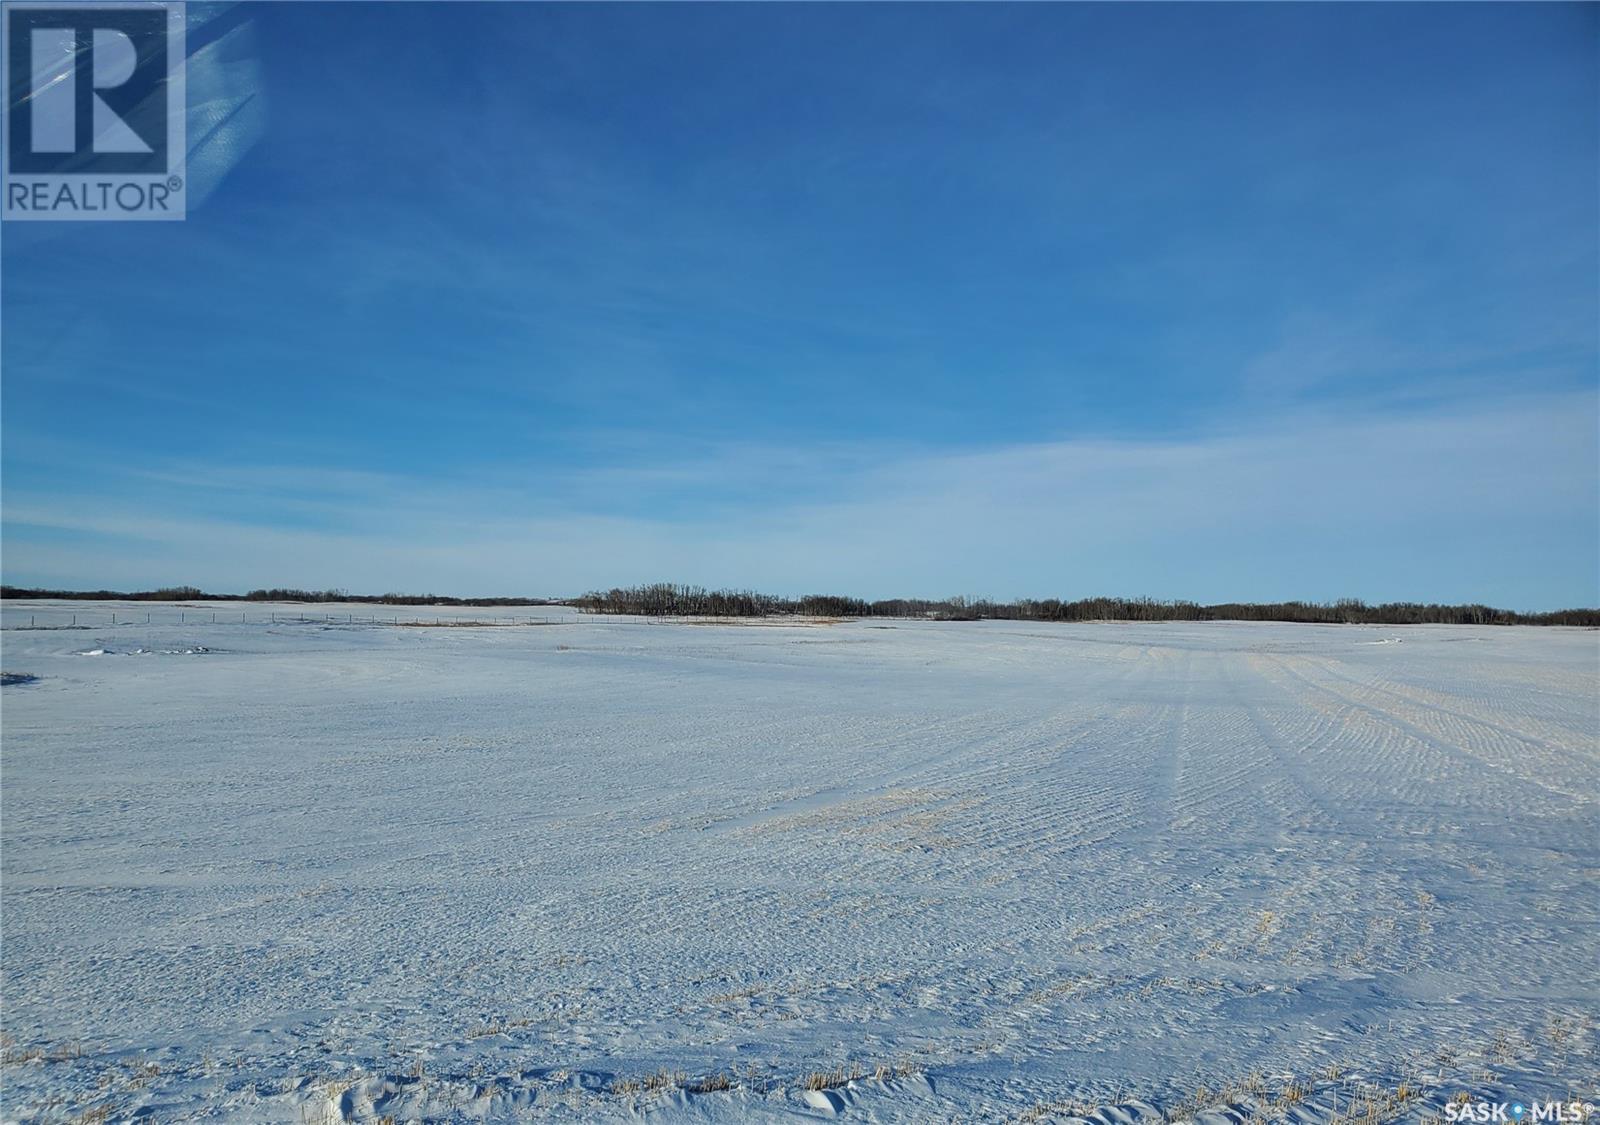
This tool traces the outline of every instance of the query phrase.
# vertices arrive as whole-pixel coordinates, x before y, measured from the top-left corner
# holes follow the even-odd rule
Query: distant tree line
[[[123,592],[105,590],[83,591],[71,591],[21,587],[0,586],[0,599],[110,600],[147,601],[182,601],[212,598],[195,587],[187,586],[166,587],[153,591]],[[240,600],[235,596],[225,596],[218,600]]]
[[[529,606],[561,604],[550,599],[507,597],[481,598],[462,598],[434,595],[410,595],[394,593],[379,595],[353,595],[338,589],[315,591],[287,588],[257,589],[244,594],[213,594],[192,586],[166,587],[150,591],[71,591],[0,586],[0,599],[33,599],[172,602],[177,601],[205,601],[327,603],[331,602],[407,606]]]
[[[696,586],[656,583],[587,594],[569,603],[590,613],[653,616],[761,617],[779,615],[855,617],[922,618],[950,621],[987,619],[1072,622],[1095,621],[1272,621],[1336,624],[1518,624],[1600,626],[1600,609],[1570,609],[1544,613],[1524,614],[1478,604],[1450,605],[1401,602],[1370,605],[1355,598],[1326,603],[1295,602],[1201,604],[1190,601],[1143,598],[1029,599],[1001,602],[978,598],[868,600],[834,595],[808,595],[792,599],[748,591],[710,590]]]
[[[792,599],[740,590],[708,590],[702,587],[660,583],[585,595],[569,603],[587,612],[660,616],[756,617],[793,614],[842,617],[872,615],[871,606],[863,600],[839,596],[813,595]]]
[[[1578,608],[1528,614],[1481,605],[1396,602],[1371,605],[1354,598],[1325,603],[1302,602],[1202,604],[1190,601],[1143,598],[1028,599],[1000,602],[985,598],[907,599],[868,600],[846,596],[813,594],[790,598],[744,590],[710,590],[699,586],[657,583],[590,593],[570,600],[508,597],[474,598],[406,594],[354,595],[339,589],[312,591],[289,588],[256,589],[244,594],[211,594],[192,586],[171,586],[149,591],[71,591],[0,586],[0,598],[144,601],[230,601],[375,604],[405,606],[530,606],[567,604],[590,613],[650,616],[753,617],[783,616],[920,618],[945,621],[998,620],[1079,622],[1090,621],[1274,621],[1326,624],[1388,624],[1563,625],[1600,627],[1600,609]]]

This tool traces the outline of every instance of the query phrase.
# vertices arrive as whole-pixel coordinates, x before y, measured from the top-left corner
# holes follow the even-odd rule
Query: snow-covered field
[[[1438,1117],[1450,1097],[1600,1100],[1600,645],[1594,632],[1565,629],[887,622],[707,624],[585,618],[565,610],[399,610],[404,620],[551,618],[551,624],[428,627],[372,623],[370,608],[9,603],[3,610],[3,669],[38,677],[2,689],[4,1119],[95,1119],[301,1121],[511,1118],[918,1121],[1281,1117],[1317,1121]]]

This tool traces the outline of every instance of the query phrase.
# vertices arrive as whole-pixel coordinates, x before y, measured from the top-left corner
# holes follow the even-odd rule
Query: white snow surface
[[[11,602],[3,610],[3,670],[38,677],[3,687],[0,781],[5,1120],[282,1121],[551,1119],[957,1121],[1346,1121],[1361,1098],[1387,1098],[1374,1120],[1436,1118],[1450,1096],[1600,1099],[1600,634],[1578,629],[886,621],[649,622],[568,611]],[[806,1076],[840,1070],[827,1090],[805,1090]]]

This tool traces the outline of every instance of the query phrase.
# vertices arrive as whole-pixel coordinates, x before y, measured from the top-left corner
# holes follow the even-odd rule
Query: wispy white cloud
[[[573,593],[590,587],[660,578],[797,591],[827,589],[875,595],[1147,593],[1207,599],[1358,596],[1492,600],[1524,608],[1599,601],[1594,564],[1600,553],[1596,396],[1588,392],[1502,401],[1493,409],[1418,412],[1387,417],[1284,415],[1272,424],[1164,441],[1080,440],[935,453],[727,446],[688,460],[623,464],[518,480],[515,468],[500,466],[494,483],[269,467],[207,473],[203,505],[174,491],[112,503],[100,495],[7,492],[4,561],[6,581],[135,586],[185,581],[220,589],[279,584],[463,592]],[[269,505],[303,508],[306,521],[262,524],[255,514]],[[152,481],[188,479],[171,466],[149,466]],[[763,482],[750,496],[726,491],[730,479]],[[655,497],[672,512],[653,513],[638,497]]]

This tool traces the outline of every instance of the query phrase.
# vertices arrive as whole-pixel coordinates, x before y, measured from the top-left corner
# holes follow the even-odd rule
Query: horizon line
[[[465,595],[390,591],[379,594],[358,594],[337,586],[320,590],[292,587],[260,587],[241,593],[219,593],[183,585],[124,591],[101,588],[74,590],[0,583],[0,601],[76,600],[176,602],[191,601],[244,601],[319,604],[360,603],[492,605],[496,604],[561,605],[577,608],[583,599],[600,599],[614,592],[630,593],[665,587],[701,595],[753,597],[775,605],[816,600],[856,603],[866,609],[900,603],[923,604],[930,608],[996,609],[1046,605],[1075,606],[1098,602],[1214,610],[1231,608],[1268,610],[1277,607],[1302,607],[1318,609],[1379,610],[1388,607],[1409,607],[1482,610],[1495,615],[1523,618],[1548,618],[1565,614],[1600,614],[1600,606],[1573,605],[1534,611],[1509,609],[1480,601],[1455,602],[1404,600],[1369,601],[1359,597],[1341,597],[1318,600],[1301,598],[1260,601],[1233,599],[1205,602],[1190,598],[1100,594],[1072,597],[1023,595],[1007,599],[958,594],[936,597],[899,595],[880,598],[817,592],[795,595],[766,594],[753,587],[708,587],[687,583],[658,582],[594,589],[577,594],[550,596],[515,594]]]

